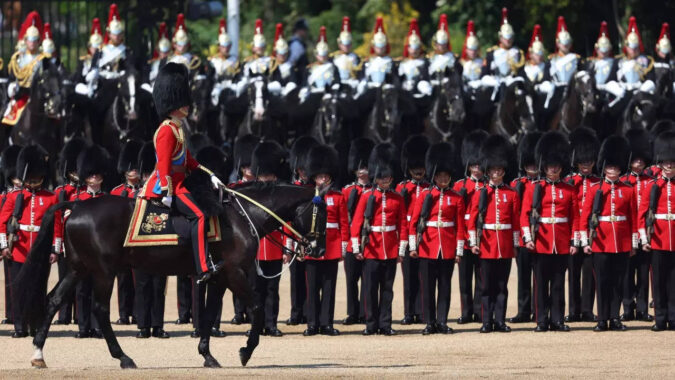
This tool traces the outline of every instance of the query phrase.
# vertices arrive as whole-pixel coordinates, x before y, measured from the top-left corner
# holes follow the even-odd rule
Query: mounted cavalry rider
[[[99,19],[95,17],[92,21],[91,33],[87,43],[87,54],[79,58],[76,70],[72,79],[76,83],[75,88],[76,93],[90,98],[94,96],[95,85],[94,81],[97,75],[97,62],[100,58],[100,54],[97,55],[103,44],[103,37]],[[97,56],[96,61],[94,60],[94,56]]]
[[[33,81],[34,75],[42,65],[42,60],[45,56],[39,51],[43,25],[40,17],[38,13],[33,10],[27,17],[21,27],[19,34],[19,41],[25,43],[25,50],[20,49],[12,55],[8,65],[8,80],[7,93],[9,100],[7,109],[4,112],[2,123],[8,125],[14,125],[18,122],[25,107],[29,100],[30,89]]]
[[[448,77],[453,71],[458,73],[462,71],[462,65],[461,60],[457,60],[456,56],[452,51],[450,41],[450,37],[448,29],[447,16],[443,14],[440,16],[438,28],[432,40],[433,50],[428,57],[429,61],[428,72],[432,85],[437,86],[441,84],[436,76],[438,75],[442,78]],[[478,74],[479,76],[482,65],[482,58],[478,66]],[[473,22],[470,20],[471,32],[473,36]],[[475,44],[474,51],[478,48],[477,39]],[[467,39],[469,32],[467,29]]]
[[[144,68],[143,75],[143,83],[140,87],[152,94],[152,88],[159,72],[161,66],[163,66],[167,62],[171,49],[171,43],[168,37],[167,27],[165,21],[159,24],[159,33],[158,37],[157,48],[153,53],[153,58],[148,61]]]
[[[623,49],[623,53],[618,59],[618,66],[617,77],[619,82],[626,91],[633,93],[636,91],[652,94],[655,92],[654,73],[653,69],[654,63],[653,58],[644,54],[644,47],[640,36],[635,17],[629,18],[628,32],[625,39],[625,45]]]
[[[424,117],[428,110],[432,92],[432,88],[429,79],[429,62],[424,55],[424,50],[421,39],[418,24],[416,19],[411,19],[408,34],[404,45],[403,58],[397,63],[397,74],[403,91],[402,94],[403,106],[407,105],[408,110],[403,110],[403,122],[410,133],[418,133],[422,131],[423,127]]]
[[[669,27],[669,23],[663,23],[659,38],[657,41],[655,48],[656,55],[654,58],[655,61],[654,68],[657,85],[667,86],[661,90],[666,94],[672,94],[675,89],[675,79],[672,74],[675,64],[672,54],[672,48],[670,38]],[[665,83],[659,83],[660,78],[665,78]]]
[[[221,94],[224,89],[233,89],[233,82],[236,76],[239,72],[239,62],[236,56],[229,53],[233,42],[227,32],[227,28],[225,19],[220,20],[218,39],[218,53],[208,58],[209,63],[213,69],[214,81],[214,87],[211,94],[212,98],[212,103],[214,106],[219,104]]]
[[[184,64],[191,72],[201,65],[201,59],[197,56],[189,52],[190,47],[191,47],[187,29],[183,14],[179,13],[177,16],[174,33],[172,40],[173,53],[168,61]]]
[[[244,62],[241,81],[237,84],[236,91],[238,95],[243,91],[250,82],[256,78],[267,76],[270,71],[272,63],[272,58],[265,55],[266,41],[263,31],[262,19],[256,19],[255,30],[251,47],[251,51],[252,53]]]
[[[475,33],[473,20],[469,20],[467,23],[466,34],[459,62],[462,68],[462,78],[465,85],[465,91],[472,93],[483,85],[480,79],[483,70],[484,62],[483,58],[480,55],[480,43]],[[430,69],[433,73],[434,59],[432,56],[432,66]],[[438,38],[436,35],[435,39],[437,44]],[[441,33],[440,29],[437,34]],[[449,41],[447,46],[449,47]]]
[[[341,31],[337,39],[338,51],[333,52],[331,56],[333,64],[337,67],[339,74],[340,80],[342,84],[348,84],[354,90],[359,82],[356,79],[356,72],[360,62],[360,58],[355,53],[351,51],[352,47],[352,38],[350,21],[349,17],[345,16],[343,18]]]
[[[593,57],[591,57],[587,60],[586,69],[595,79],[596,88],[612,96],[616,99],[620,99],[624,96],[625,90],[621,87],[617,81],[618,60],[613,57],[612,52],[612,45],[609,36],[607,23],[604,20],[601,24],[598,38],[595,44]]]
[[[524,80],[529,93],[533,95],[534,102],[533,107],[535,119],[540,130],[546,129],[547,122],[545,115],[549,115],[558,110],[547,110],[548,103],[555,90],[555,86],[551,83],[551,79],[549,65],[545,58],[545,48],[542,39],[541,28],[538,23],[534,27],[530,44],[527,51],[526,62],[519,70],[519,74]]]
[[[364,60],[360,74],[361,80],[357,87],[357,98],[369,89],[380,87],[384,84],[393,85],[395,63],[389,55],[390,47],[383,23],[382,17],[378,17],[374,28],[370,51],[371,56],[368,59]],[[370,108],[369,104],[364,110]]]
[[[283,35],[283,24],[279,23],[276,26],[274,45],[274,56],[272,59],[269,76],[268,90],[274,95],[280,95],[284,97],[297,87],[298,77],[298,69],[289,59],[289,46]]]
[[[100,58],[97,63],[97,66],[100,71],[98,75],[105,80],[116,80],[126,74],[133,69],[134,60],[129,49],[124,45],[123,26],[116,4],[111,4],[109,12],[108,25],[106,29],[106,34],[104,40],[104,44],[101,50]],[[110,103],[112,101],[114,94],[110,94]]]
[[[139,196],[148,199],[159,199],[167,207],[175,206],[178,211],[187,217],[191,224],[191,237],[198,282],[205,281],[223,264],[214,264],[208,255],[208,243],[206,237],[207,221],[204,213],[199,207],[194,198],[182,183],[189,172],[199,169],[210,175],[211,181],[215,187],[223,186],[222,182],[209,170],[198,163],[191,155],[185,144],[185,136],[181,120],[187,116],[191,98],[186,65],[170,62],[161,68],[153,89],[153,98],[159,115],[163,120],[153,137],[157,158],[155,174],[150,177],[141,190]]]
[[[547,109],[554,95],[560,94],[562,97],[562,93],[559,89],[564,89],[574,77],[581,63],[581,60],[579,55],[570,51],[572,44],[572,39],[565,22],[563,16],[559,16],[556,37],[556,49],[555,53],[549,56],[549,71],[553,87],[549,89],[547,96],[547,101],[544,105]]]
[[[524,54],[522,50],[513,46],[514,40],[514,32],[512,27],[508,21],[508,9],[502,8],[502,24],[498,33],[499,39],[499,44],[489,49],[486,56],[485,71],[482,81],[484,86],[495,88],[493,98],[494,99],[502,82],[507,86],[515,81],[522,80],[522,78],[517,77],[517,70],[524,65]]]
[[[340,89],[340,77],[339,70],[329,59],[329,48],[327,43],[325,26],[321,26],[319,34],[319,38],[315,47],[315,55],[316,61],[308,66],[303,83],[304,87],[300,90],[298,95],[301,102],[304,102],[308,96],[323,94],[327,91]]]

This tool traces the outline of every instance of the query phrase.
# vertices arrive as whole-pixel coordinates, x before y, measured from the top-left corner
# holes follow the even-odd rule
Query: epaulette
[[[491,52],[498,49],[500,47],[497,45],[493,45],[493,46],[486,49],[486,52]]]

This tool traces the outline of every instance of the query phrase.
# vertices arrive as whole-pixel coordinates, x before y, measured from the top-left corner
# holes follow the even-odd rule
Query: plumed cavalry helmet
[[[433,41],[436,44],[441,45],[445,45],[449,51],[451,50],[450,39],[448,28],[447,15],[442,13],[439,18],[439,22],[438,25],[437,30],[434,34]],[[468,30],[467,33],[468,36]]]
[[[571,164],[575,166],[581,163],[595,162],[597,159],[599,147],[600,144],[597,138],[595,131],[587,127],[579,127],[570,133],[569,140],[571,145],[572,153],[571,152],[572,160]]]
[[[123,145],[119,154],[117,165],[117,173],[123,174],[135,170],[139,170],[139,166],[138,157],[140,151],[143,145],[143,143],[137,140],[130,140]]]
[[[351,143],[349,151],[348,164],[348,170],[351,174],[361,169],[368,169],[368,162],[371,152],[375,145],[375,143],[371,139],[364,137],[354,139]]]
[[[92,25],[90,35],[88,42],[88,46],[91,47],[98,48],[102,45],[103,41],[103,37],[99,18],[94,18],[92,21]]]
[[[374,54],[374,47],[380,48],[384,48],[387,55],[390,51],[390,47],[387,36],[384,26],[383,17],[377,16],[376,23],[374,28],[372,37],[371,42],[371,54]]]
[[[17,145],[11,145],[4,150],[0,156],[0,165],[2,168],[2,172],[5,182],[6,186],[11,186],[12,180],[16,178],[21,179],[20,175],[17,174],[17,158],[23,146]]]
[[[188,80],[188,70],[185,65],[173,62],[169,62],[160,69],[153,88],[153,98],[158,114],[161,119],[167,118],[171,112],[180,108],[191,104],[191,95]]]
[[[601,145],[598,157],[597,166],[601,171],[603,167],[612,166],[618,166],[621,172],[625,172],[628,170],[630,157],[630,145],[628,141],[625,137],[617,135],[613,135],[606,138]]]
[[[283,23],[277,23],[276,26],[274,44],[274,51],[276,54],[283,55],[287,54],[289,50],[288,42],[284,39],[283,32]]]
[[[254,35],[253,38],[252,45],[253,47],[264,48],[266,47],[266,40],[263,33],[263,26],[262,21],[261,19],[257,19],[255,23]]]
[[[225,47],[230,46],[232,42],[227,32],[227,29],[226,20],[223,18],[220,19],[219,29],[218,40],[218,44]]]
[[[404,44],[403,56],[407,58],[409,54],[408,51],[409,48],[417,49],[421,50],[423,48],[418,24],[417,19],[414,18],[410,20],[409,30]]]
[[[556,36],[556,42],[564,45],[568,45],[572,43],[572,38],[567,28],[565,20],[563,16],[558,16],[558,22]]]
[[[609,37],[608,25],[606,21],[602,21],[601,24],[599,34],[596,42],[594,46],[595,48],[594,52],[596,55],[598,51],[603,53],[607,53],[607,54],[611,53],[612,47],[611,41]]]
[[[315,49],[316,54],[323,57],[328,56],[329,51],[329,47],[327,42],[326,31],[326,27],[321,25],[319,33],[319,36]]]
[[[469,20],[467,23],[466,34],[461,57],[463,59],[468,59],[467,50],[477,50],[481,47],[479,41],[475,33],[475,28],[473,20]],[[449,41],[448,42],[448,46],[450,46]]]
[[[351,30],[350,19],[348,16],[344,16],[343,18],[341,30],[337,40],[339,44],[345,45],[347,46],[352,44],[352,37]]]
[[[19,40],[39,41],[42,35],[43,24],[39,14],[35,10],[29,13],[21,26],[19,33]]]
[[[177,16],[174,33],[172,40],[172,42],[180,46],[183,46],[189,44],[189,38],[187,28],[185,24],[185,19],[183,14],[179,13]]]
[[[42,51],[46,56],[51,57],[54,53],[56,49],[54,41],[52,37],[51,27],[50,23],[44,23],[44,37],[41,45]]]
[[[66,181],[75,180],[77,178],[70,178],[71,173],[77,173],[77,158],[82,150],[88,145],[82,137],[75,137],[66,143],[59,154],[58,168],[59,172]]]
[[[532,131],[534,132],[529,132],[522,138],[518,144],[517,149],[518,169],[524,171],[525,166],[530,165],[537,165],[538,161],[535,157],[535,148],[539,140],[542,136],[542,133],[538,131]]]
[[[318,145],[311,148],[308,153],[306,163],[307,175],[311,183],[313,181],[314,177],[320,174],[326,174],[330,176],[333,182],[337,182],[339,179],[339,160],[337,151],[333,148],[327,145]]]
[[[502,7],[502,23],[499,30],[498,34],[500,38],[505,38],[503,39],[511,40],[514,36],[514,32],[512,26],[509,24],[508,19],[508,9],[504,7],[503,9]]]
[[[642,53],[644,52],[644,46],[642,42],[641,36],[638,29],[636,19],[634,16],[630,16],[625,42],[625,47],[629,47],[632,49],[639,49],[639,52]]]
[[[404,143],[401,150],[401,166],[404,176],[408,176],[408,170],[420,168],[425,168],[425,156],[430,144],[427,137],[423,135],[417,134],[409,137]]]
[[[541,56],[543,56],[545,52],[545,48],[542,40],[542,36],[541,27],[538,23],[534,27],[529,47],[528,48],[528,58],[530,54],[535,54]]]
[[[117,35],[123,33],[123,25],[119,13],[118,8],[116,4],[111,4],[109,9],[109,13],[108,22],[106,30],[106,35],[104,39],[104,43],[107,43],[110,35]]]
[[[401,177],[398,170],[400,166],[399,162],[399,154],[395,146],[389,143],[381,143],[376,145],[371,152],[368,163],[369,177],[373,180],[381,178],[392,177],[395,181]]]
[[[433,145],[427,151],[425,159],[426,172],[429,179],[433,181],[433,176],[444,171],[452,176],[456,170],[456,156],[452,144],[445,142],[441,142]]]
[[[159,26],[159,39],[157,45],[160,52],[164,53],[168,53],[171,49],[171,43],[168,37],[168,35],[167,26],[165,22],[161,22]]]
[[[569,168],[568,162],[571,152],[570,145],[566,136],[558,131],[549,131],[542,136],[537,143],[534,152],[535,159],[539,162],[541,162],[542,171],[548,166],[560,165],[562,169],[561,177],[566,175],[567,171]]]
[[[672,48],[670,40],[669,25],[668,23],[664,22],[662,26],[659,38],[656,45],[655,49],[659,52],[666,55],[671,53]]]
[[[18,155],[16,163],[16,175],[20,178],[25,178],[27,180],[44,178],[47,174],[49,169],[48,160],[48,154],[44,149],[37,145],[30,145],[21,149]]]

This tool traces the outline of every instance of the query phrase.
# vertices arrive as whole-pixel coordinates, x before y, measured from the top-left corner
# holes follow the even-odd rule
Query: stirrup
[[[199,284],[205,283],[209,281],[211,279],[214,272],[208,271],[210,272],[205,272],[203,273],[197,278],[196,283]]]

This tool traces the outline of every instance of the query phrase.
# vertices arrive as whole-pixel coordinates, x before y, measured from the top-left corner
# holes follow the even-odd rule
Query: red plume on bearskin
[[[466,32],[466,34],[462,50],[461,57],[462,59],[466,60],[468,57],[466,51],[468,38],[473,35],[475,35],[475,28],[473,20],[469,20],[467,23]],[[448,46],[450,46],[450,42],[448,38]],[[441,17],[445,16],[446,15],[441,15]]]
[[[365,137],[361,137],[356,139],[351,142],[349,151],[348,156],[348,171],[352,174],[360,169],[368,167],[368,160],[371,152],[375,145],[375,143],[370,139]]]
[[[404,58],[409,56],[408,51],[408,45],[410,36],[414,33],[415,34],[421,39],[420,32],[418,24],[417,19],[414,18],[410,20],[409,29],[407,36],[406,36],[404,45],[403,50],[403,54]],[[422,48],[421,44],[419,48]]]
[[[43,23],[39,14],[37,11],[31,11],[26,18],[22,24],[19,32],[18,39],[21,40],[24,38],[25,34],[29,27],[34,26],[38,29],[40,37],[43,35]]]

